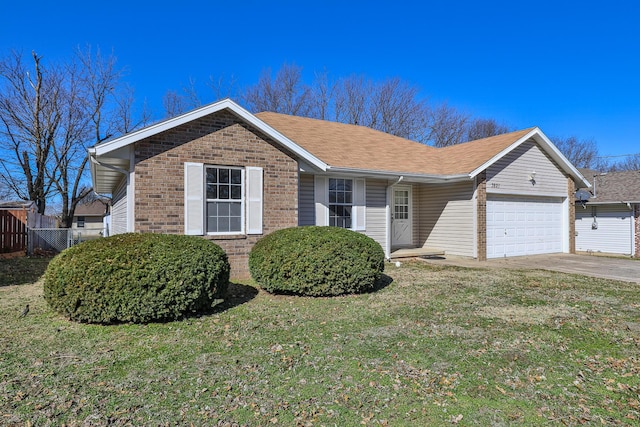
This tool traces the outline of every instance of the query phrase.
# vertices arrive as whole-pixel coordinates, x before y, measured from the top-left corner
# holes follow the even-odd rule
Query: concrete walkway
[[[538,255],[496,259],[485,261],[479,261],[470,258],[453,256],[439,257],[423,260],[430,263],[452,265],[475,268],[503,268],[526,269],[542,269],[567,273],[580,274],[588,276],[631,282],[640,283],[640,260],[635,260],[619,257],[606,257],[594,255],[549,254],[547,255]]]

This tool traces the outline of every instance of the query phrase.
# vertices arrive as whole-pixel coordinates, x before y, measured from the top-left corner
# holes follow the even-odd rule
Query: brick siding
[[[486,173],[486,170],[477,175],[477,216],[478,214],[477,223],[477,259],[480,261],[487,261],[487,219],[486,215],[487,211]]]
[[[569,253],[574,254],[576,253],[576,239],[575,218],[576,214],[575,209],[575,183],[571,177],[567,177],[568,187],[568,194],[569,216],[569,222],[568,220],[569,228]]]
[[[635,225],[635,255],[633,256],[640,258],[640,204],[636,204],[635,207],[635,213],[634,217]]]
[[[248,262],[248,253],[260,237],[279,229],[298,225],[298,164],[292,157],[277,146],[270,138],[236,118],[233,114],[223,111],[193,121],[135,143],[135,232],[158,232],[184,235],[184,162],[196,162],[212,165],[245,167],[254,166],[263,168],[263,235],[231,236],[205,236],[223,248],[229,257],[233,278],[245,278],[249,277]]]

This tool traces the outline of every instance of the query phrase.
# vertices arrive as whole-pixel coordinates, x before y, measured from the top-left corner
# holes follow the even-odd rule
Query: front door
[[[411,186],[397,186],[393,188],[393,197],[391,209],[391,215],[392,247],[412,246],[412,217],[411,213],[412,207]]]

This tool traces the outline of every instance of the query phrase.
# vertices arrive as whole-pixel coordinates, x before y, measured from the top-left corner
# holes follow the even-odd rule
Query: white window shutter
[[[329,224],[328,191],[329,193],[328,184],[328,178],[316,175],[314,184],[315,214],[317,226],[328,226]]]
[[[263,169],[260,167],[246,167],[246,187],[245,191],[246,197],[246,220],[247,234],[263,234]]]
[[[184,181],[184,199],[185,212],[184,216],[185,228],[185,234],[190,235],[204,235],[204,165],[201,163],[194,163],[184,162],[184,169],[185,174]]]
[[[353,229],[357,231],[362,231],[366,230],[366,184],[365,179],[354,179],[354,194],[352,215],[353,225]]]

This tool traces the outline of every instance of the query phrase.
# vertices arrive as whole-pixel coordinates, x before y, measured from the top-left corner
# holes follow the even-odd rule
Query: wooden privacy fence
[[[27,219],[27,211],[23,210],[0,210],[0,252],[4,253],[15,252],[26,250],[27,246],[27,229],[26,225]]]

